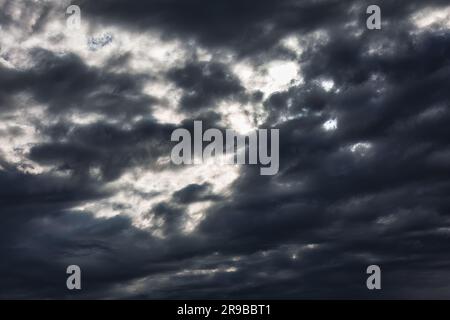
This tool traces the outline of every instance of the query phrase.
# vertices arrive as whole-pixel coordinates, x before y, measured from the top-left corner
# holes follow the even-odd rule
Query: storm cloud
[[[261,1],[252,0],[82,1],[22,1],[0,0],[0,289],[0,298],[90,298],[94,299],[165,298],[287,298],[291,299],[358,298],[450,298],[450,199],[450,89],[450,7],[447,1],[380,1],[382,30],[366,29],[368,1],[303,0]],[[261,176],[256,165],[215,165],[175,166],[170,162],[171,134],[177,127],[192,130],[194,120],[203,120],[205,127],[229,128],[243,134],[259,128],[280,130],[280,170],[275,176]],[[73,264],[82,268],[82,291],[66,289],[66,267]],[[382,290],[368,290],[366,268],[374,263],[382,269]],[[81,7],[81,26],[78,31],[66,27],[66,8],[72,3]]]

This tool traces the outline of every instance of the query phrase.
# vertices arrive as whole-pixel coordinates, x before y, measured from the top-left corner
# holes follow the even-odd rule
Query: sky
[[[0,0],[0,299],[325,299],[348,298],[375,299],[450,298],[450,15],[449,0],[360,1],[350,0],[102,0],[96,1]],[[222,165],[215,163],[176,166],[171,161],[171,133],[178,128],[192,129],[195,120],[201,120],[206,128],[232,129],[244,135],[259,129],[280,129],[280,169],[276,175],[263,176],[257,165]],[[66,267],[77,264],[82,270],[82,290],[66,289]],[[368,30],[366,8],[373,3],[381,8],[381,30]],[[380,265],[382,290],[367,290],[367,266]],[[79,29],[68,27],[66,8],[77,4],[82,11]]]

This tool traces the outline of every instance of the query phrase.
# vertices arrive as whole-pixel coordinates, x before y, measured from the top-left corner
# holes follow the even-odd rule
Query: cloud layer
[[[0,0],[0,298],[450,298],[449,266],[450,211],[450,125],[450,30],[448,1],[381,1],[382,30],[366,29],[368,1],[307,0],[303,1],[172,0],[164,1],[110,0],[73,2],[82,8],[81,30],[67,29],[65,11],[70,2],[52,1]],[[261,176],[257,166],[223,166],[211,164],[178,167],[170,164],[170,133],[177,128],[192,128],[194,120],[204,120],[204,126],[246,132],[260,128],[280,129],[280,172],[274,176]],[[382,269],[382,291],[366,290],[366,266],[377,263]],[[82,270],[82,290],[74,292],[65,287],[67,265],[78,264]]]

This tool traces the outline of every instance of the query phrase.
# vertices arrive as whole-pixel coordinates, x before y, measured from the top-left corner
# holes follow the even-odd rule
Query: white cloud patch
[[[420,29],[424,29],[434,25],[444,29],[450,29],[450,6],[442,8],[427,8],[413,14],[411,19],[416,26]]]
[[[300,73],[300,67],[296,62],[290,61],[276,60],[257,66],[255,66],[245,61],[239,61],[234,64],[233,70],[247,89],[253,91],[262,91],[266,97],[275,92],[285,90],[294,85],[302,84],[303,80]]]
[[[338,120],[335,118],[334,118],[326,121],[323,125],[324,130],[328,131],[332,131],[337,130],[338,126]]]

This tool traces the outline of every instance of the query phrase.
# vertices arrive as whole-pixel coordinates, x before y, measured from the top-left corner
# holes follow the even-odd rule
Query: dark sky
[[[68,1],[38,0],[0,0],[0,298],[439,298],[450,298],[450,2],[446,0],[359,1],[323,0],[105,0],[72,2],[81,7],[81,25],[79,31],[66,27]],[[175,128],[192,128],[194,120],[203,120],[204,126],[247,133],[258,128],[280,129],[280,171],[275,176],[261,176],[258,165],[224,166],[214,164],[175,166],[170,163],[171,133]],[[378,264],[382,271],[382,291],[369,291],[366,287],[366,266]],[[82,291],[69,291],[66,287],[66,268],[74,263],[82,269]],[[368,30],[366,8],[372,3],[381,7],[382,30]]]

